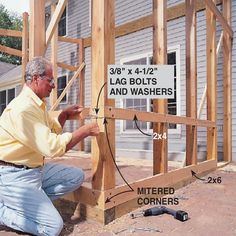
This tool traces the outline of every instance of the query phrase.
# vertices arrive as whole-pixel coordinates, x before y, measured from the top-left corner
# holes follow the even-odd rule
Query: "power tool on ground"
[[[135,214],[132,213],[131,216],[131,218],[136,218],[140,216],[152,216],[161,215],[166,213],[171,215],[176,219],[183,222],[184,221],[188,220],[188,213],[184,211],[180,210],[176,210],[178,211],[162,206],[160,207],[155,207],[147,209],[139,213]]]

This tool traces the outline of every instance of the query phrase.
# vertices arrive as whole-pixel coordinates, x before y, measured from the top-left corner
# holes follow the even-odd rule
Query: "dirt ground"
[[[106,236],[117,235],[119,236],[130,235],[134,236],[139,235],[145,236],[156,235],[180,236],[181,235],[198,236],[202,235],[207,236],[223,236],[221,235],[231,236],[236,235],[236,164],[233,163],[223,168],[217,170],[204,177],[206,180],[209,177],[215,178],[220,177],[222,182],[220,183],[208,183],[205,181],[197,180],[189,185],[175,191],[175,196],[179,197],[179,205],[171,207],[172,209],[188,211],[189,220],[182,222],[177,220],[172,216],[167,214],[158,216],[141,217],[133,219],[130,217],[130,213],[125,215],[109,224],[105,226],[91,220],[84,221],[79,219],[72,221],[71,216],[64,212],[61,213],[65,223],[61,236],[75,236],[79,235],[88,236]],[[29,235],[16,232],[14,232],[6,227],[0,226],[0,235],[4,236]],[[136,213],[143,209],[149,208],[151,206],[146,206],[132,212]]]

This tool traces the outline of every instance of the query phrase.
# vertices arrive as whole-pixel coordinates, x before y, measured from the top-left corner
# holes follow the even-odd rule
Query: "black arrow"
[[[109,148],[112,158],[113,161],[120,175],[124,181],[130,189],[131,190],[127,190],[114,195],[111,197],[106,199],[105,203],[110,202],[110,200],[116,196],[121,194],[124,193],[129,192],[133,192],[134,190],[129,184],[123,176],[119,169],[117,165],[114,157],[112,151],[111,147],[107,133],[107,123],[108,123],[105,117],[104,120],[103,124],[105,125],[105,129],[107,140],[107,141]]]
[[[111,202],[110,201],[111,199],[121,194],[128,192],[132,192],[135,190],[131,189],[133,190],[128,190],[121,192],[118,193],[109,198],[108,196],[106,200],[105,203]]]
[[[141,133],[147,136],[153,136],[150,134],[148,134],[142,131],[138,126],[137,122],[138,120],[136,115],[135,115],[133,120],[134,120],[137,128]]]
[[[192,176],[193,176],[198,179],[202,181],[205,181],[205,179],[199,178],[194,171],[191,170]]]
[[[98,95],[97,102],[95,110],[96,114],[97,115],[99,111],[98,105],[100,97],[102,90],[106,84],[108,82],[105,82],[101,88]]]

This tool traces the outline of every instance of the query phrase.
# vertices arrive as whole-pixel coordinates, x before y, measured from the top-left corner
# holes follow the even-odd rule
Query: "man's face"
[[[55,87],[53,76],[53,72],[51,67],[47,66],[49,67],[46,68],[45,75],[41,76],[38,76],[38,96],[41,98],[47,97],[49,96],[51,92]]]

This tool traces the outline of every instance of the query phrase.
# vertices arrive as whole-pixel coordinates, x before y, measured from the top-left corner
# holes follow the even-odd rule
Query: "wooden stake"
[[[166,0],[153,0],[153,64],[167,64],[167,51],[166,20]],[[153,140],[153,174],[164,173],[168,172],[168,158],[167,139],[159,139],[157,140]],[[167,113],[167,99],[153,99],[153,112],[164,114]],[[153,123],[153,132],[163,135],[165,132],[166,136],[168,132],[167,123]]]

